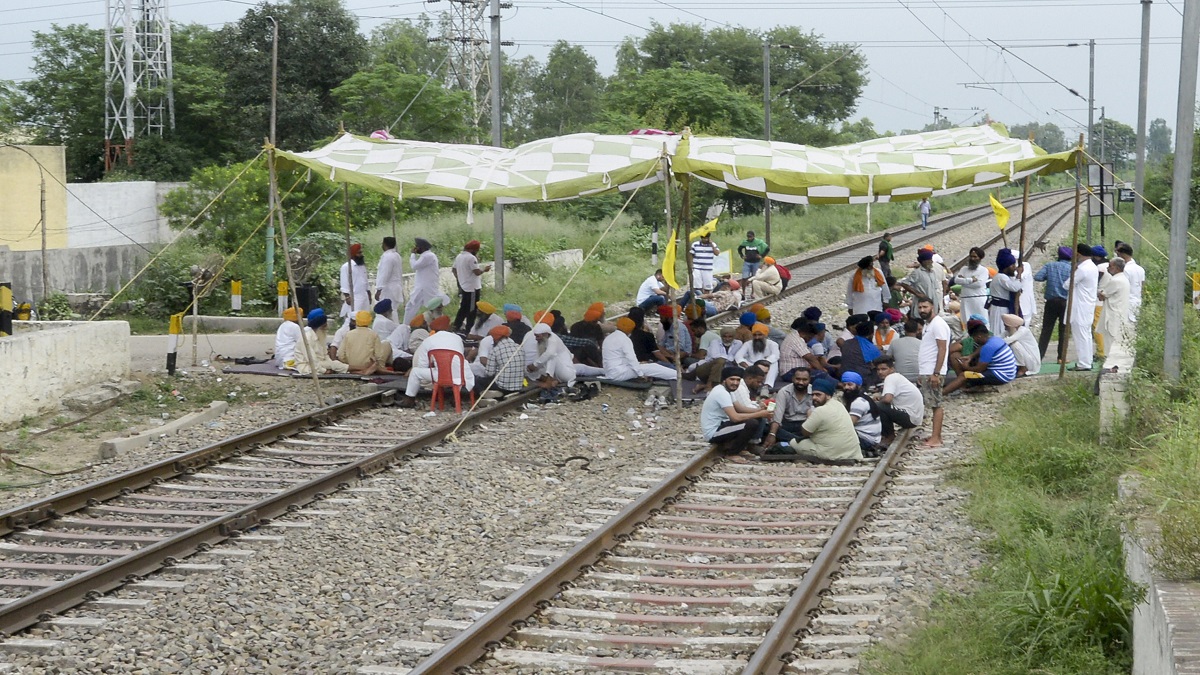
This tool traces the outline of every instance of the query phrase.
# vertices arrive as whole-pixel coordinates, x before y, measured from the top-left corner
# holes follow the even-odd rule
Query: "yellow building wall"
[[[65,147],[59,146],[43,146],[21,145],[16,147],[0,146],[0,246],[6,246],[15,251],[40,250],[42,243],[42,229],[40,223],[40,195],[42,179],[38,163],[45,173],[47,249],[67,248]]]

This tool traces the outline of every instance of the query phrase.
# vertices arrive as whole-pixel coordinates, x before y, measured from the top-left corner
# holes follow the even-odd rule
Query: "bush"
[[[38,304],[37,313],[38,319],[44,321],[62,321],[69,320],[77,316],[73,312],[66,295],[61,293],[56,293],[49,296],[44,299]]]

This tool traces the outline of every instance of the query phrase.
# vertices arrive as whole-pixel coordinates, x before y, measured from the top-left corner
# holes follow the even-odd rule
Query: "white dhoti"
[[[577,377],[588,377],[605,378],[605,370],[602,368],[590,366],[583,364],[573,364],[575,371]]]
[[[638,366],[643,376],[657,379],[673,381],[677,379],[677,373],[675,369],[663,365],[652,363],[643,363]]]
[[[1076,367],[1091,369],[1094,355],[1094,342],[1091,321],[1079,322],[1071,321],[1071,339],[1075,343]]]
[[[562,358],[555,358],[542,365],[538,366],[536,370],[528,373],[528,379],[532,381],[540,379],[548,375],[555,380],[568,386],[572,386],[577,376],[577,366],[572,362]]]

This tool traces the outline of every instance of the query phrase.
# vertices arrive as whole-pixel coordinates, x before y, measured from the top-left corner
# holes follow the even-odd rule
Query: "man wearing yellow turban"
[[[677,375],[675,370],[662,365],[651,363],[639,363],[630,335],[635,329],[637,325],[635,321],[626,316],[617,320],[617,330],[605,338],[602,347],[603,366],[606,379],[618,381],[653,378],[667,380],[675,380]]]
[[[275,362],[277,367],[281,369],[288,368],[294,368],[295,362],[294,356],[296,348],[302,335],[298,319],[298,311],[293,307],[288,307],[283,314],[283,321],[277,330],[275,341]]]
[[[467,335],[469,340],[481,340],[488,335],[491,329],[504,324],[504,318],[498,315],[497,309],[492,303],[482,300],[475,304],[476,314],[476,319],[472,325],[467,327]]]
[[[347,364],[350,373],[361,374],[372,374],[388,369],[392,359],[392,351],[390,343],[382,341],[372,327],[372,313],[368,311],[359,311],[354,314],[356,327],[345,336],[338,350],[338,360]]]

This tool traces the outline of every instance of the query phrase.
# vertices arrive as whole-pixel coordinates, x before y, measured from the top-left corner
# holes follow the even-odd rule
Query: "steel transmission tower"
[[[132,166],[135,139],[140,136],[162,135],[164,128],[174,129],[175,124],[172,86],[173,74],[171,47],[171,33],[166,0],[106,0],[105,63],[105,170],[110,170],[122,162]]]
[[[450,7],[444,14],[442,35],[429,41],[448,43],[450,51],[449,65],[458,88],[470,92],[472,99],[472,123],[478,134],[482,122],[489,117],[491,105],[492,76],[489,62],[490,56],[490,0],[448,0]],[[512,8],[511,2],[500,2],[500,8]],[[428,2],[438,2],[441,0],[428,0]]]

